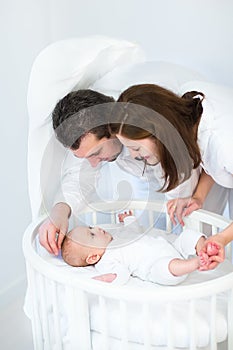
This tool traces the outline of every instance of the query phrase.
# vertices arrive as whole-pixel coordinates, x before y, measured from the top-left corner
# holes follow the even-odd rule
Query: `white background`
[[[21,245],[23,233],[31,218],[27,188],[27,142],[28,120],[26,101],[27,86],[31,67],[34,59],[41,49],[48,44],[57,40],[73,37],[100,34],[131,40],[137,42],[142,45],[146,52],[149,60],[161,60],[179,63],[202,73],[211,81],[233,86],[233,1],[229,0],[122,0],[113,1],[108,0],[0,0],[0,32],[1,54],[0,77],[1,121],[1,241],[0,264],[1,268],[0,289],[1,304],[5,304],[24,288],[25,268]]]

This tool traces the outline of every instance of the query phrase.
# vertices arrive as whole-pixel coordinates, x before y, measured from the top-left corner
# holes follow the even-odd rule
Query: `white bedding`
[[[119,310],[119,302],[109,298],[107,302],[107,319],[103,320],[100,308],[98,297],[94,295],[89,297],[90,311],[90,325],[92,332],[92,343],[93,350],[101,350],[103,345],[101,333],[103,324],[107,324],[110,346],[110,350],[119,349],[120,344],[118,340],[122,338],[121,329],[122,321]],[[149,323],[151,340],[155,350],[167,345],[167,323],[165,305],[156,305],[156,302],[150,309],[150,319]],[[172,318],[175,346],[182,348],[188,347],[190,337],[189,330],[189,325],[187,321],[187,313],[188,303],[176,303]],[[197,346],[203,349],[208,349],[210,326],[209,328],[210,320],[209,316],[210,304],[210,299],[202,299],[197,306],[197,311],[195,314],[194,323],[196,327],[196,336]],[[141,306],[133,303],[127,305],[128,322],[127,325],[128,329],[127,332],[129,339],[132,343],[132,350],[140,349],[140,345],[143,343],[143,318],[139,317]],[[60,258],[52,256],[39,245],[39,252],[42,258],[61,269],[61,273],[65,273],[65,271],[71,271],[74,275],[79,274],[84,276],[88,279],[97,274],[94,267],[78,268],[69,266]],[[198,283],[219,277],[233,271],[232,266],[227,260],[212,271],[191,273],[181,285],[186,285]],[[69,332],[71,328],[67,316],[67,307],[69,307],[69,299],[66,294],[64,286],[60,286],[58,293],[61,307],[60,312],[64,349],[71,350],[69,340]],[[226,301],[223,293],[217,300],[216,327],[216,335],[218,343],[226,340],[227,336],[227,324]],[[142,288],[142,299],[144,289],[152,289],[163,288],[162,286],[140,280],[136,278],[131,278],[127,285],[132,287]],[[48,316],[53,324],[51,311],[52,295],[47,291],[47,300]],[[174,235],[166,235],[164,232],[153,229],[151,234],[158,234],[168,237],[171,241]],[[95,283],[105,283],[101,282],[92,281]]]
[[[165,309],[165,305],[157,304],[159,305],[153,305],[150,309],[150,314],[149,331],[151,338],[151,344],[158,346],[163,346],[167,345],[167,319]],[[175,346],[183,348],[188,347],[190,339],[189,329],[187,320],[188,303],[177,303],[174,309],[173,321],[173,333]],[[210,304],[208,300],[204,300],[198,304],[197,311],[193,320],[193,321],[196,326],[196,339],[198,347],[203,347],[208,345],[209,341],[209,329],[210,319],[208,315],[209,314]],[[130,314],[127,333],[130,341],[141,344],[143,343],[143,331],[144,319],[139,317],[141,310],[141,305],[136,305],[133,303],[128,306],[127,312]],[[114,338],[121,339],[122,335],[121,330],[122,319],[119,312],[119,303],[109,299],[107,303],[109,312],[107,322],[109,335]],[[225,340],[227,336],[227,321],[224,306],[224,301],[222,300],[219,304],[216,319],[217,341],[221,342]],[[102,321],[98,303],[96,302],[92,304],[91,311],[91,329],[101,333],[102,329],[101,330]],[[144,288],[148,288],[147,287],[144,283]]]

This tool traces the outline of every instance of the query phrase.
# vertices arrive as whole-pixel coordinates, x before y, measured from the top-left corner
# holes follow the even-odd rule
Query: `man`
[[[93,201],[93,197],[96,193],[96,188],[101,176],[108,180],[110,168],[101,174],[101,166],[107,162],[113,166],[117,166],[125,172],[131,173],[131,180],[128,180],[127,187],[124,191],[124,199],[139,198],[145,200],[154,199],[158,190],[162,187],[163,181],[158,181],[162,174],[160,164],[156,166],[148,166],[144,175],[142,178],[143,163],[130,157],[128,152],[114,135],[110,134],[108,126],[109,117],[114,99],[110,97],[92,90],[78,90],[70,93],[60,100],[57,104],[52,114],[53,126],[57,139],[70,151],[77,160],[76,164],[69,167],[68,174],[62,178],[62,192],[57,195],[51,212],[49,217],[42,225],[39,230],[40,243],[51,253],[58,254],[60,247],[68,228],[68,223],[71,212],[77,214],[81,209],[84,203],[89,201]],[[187,190],[192,191],[195,186],[197,179],[197,173],[192,177],[173,191],[175,197],[178,192],[181,196],[185,194]],[[132,185],[132,193],[128,192],[126,197],[127,188]],[[136,191],[138,189],[142,190],[140,194]],[[57,232],[58,236],[56,241]]]
[[[83,38],[73,38],[52,43],[40,52],[33,64],[30,76],[28,91],[28,111],[30,120],[29,125],[28,160],[28,171],[29,193],[33,219],[49,211],[51,220],[47,220],[40,229],[40,239],[45,248],[56,254],[62,238],[60,234],[57,245],[54,238],[57,232],[66,232],[71,209],[69,205],[64,204],[64,198],[57,202],[53,203],[58,184],[58,177],[62,161],[66,155],[64,149],[52,139],[53,132],[51,126],[50,116],[57,102],[72,91],[90,87],[116,68],[138,63],[144,61],[144,54],[142,50],[137,44],[123,40],[101,36],[91,36]],[[109,150],[108,145],[103,148],[108,150],[109,154],[93,155],[88,159],[94,164],[104,160],[110,160],[119,153],[121,146],[118,141],[112,141],[107,134],[106,138],[113,147],[113,152]],[[70,172],[68,165],[64,172],[64,176]],[[87,138],[81,142],[81,146],[85,145]],[[54,150],[55,155],[51,152],[47,158],[49,152]],[[63,189],[67,186],[63,181]],[[55,159],[60,158],[56,165]],[[97,144],[102,143],[97,140]],[[82,152],[82,146],[79,151]]]

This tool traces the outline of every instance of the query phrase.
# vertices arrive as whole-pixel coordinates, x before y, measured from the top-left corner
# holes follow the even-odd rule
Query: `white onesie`
[[[175,258],[181,259],[196,254],[195,247],[198,240],[203,234],[188,229],[183,231],[172,244],[162,237],[155,235],[155,229],[151,229],[149,233],[140,233],[140,228],[134,217],[127,217],[127,222],[129,218],[134,221],[125,226],[113,235],[113,239],[108,246],[100,261],[94,266],[100,274],[115,273],[117,276],[113,283],[118,284],[122,284],[126,283],[131,275],[152,282],[167,285],[175,285],[183,281],[188,275],[178,276],[171,274],[168,268],[170,261]]]

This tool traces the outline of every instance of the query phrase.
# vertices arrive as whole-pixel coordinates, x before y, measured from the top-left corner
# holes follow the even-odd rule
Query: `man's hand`
[[[39,228],[39,242],[49,253],[53,254],[58,255],[63,240],[68,229],[68,222],[70,214],[70,208],[67,204],[63,203],[58,203],[52,209],[50,217],[46,220],[43,223]]]

